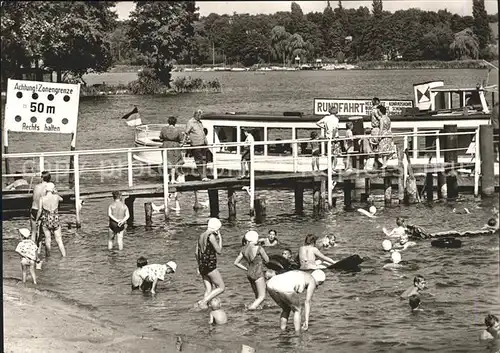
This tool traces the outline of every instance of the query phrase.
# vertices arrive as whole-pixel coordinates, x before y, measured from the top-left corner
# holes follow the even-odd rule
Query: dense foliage
[[[498,15],[488,15],[484,10],[484,0],[473,0],[473,16],[460,16],[443,9],[436,12],[417,9],[400,10],[392,13],[383,10],[383,0],[373,0],[370,8],[364,6],[357,9],[347,9],[342,6],[342,1],[328,3],[323,11],[305,14],[297,3],[292,3],[290,11],[266,15],[235,14],[231,15],[218,15],[213,13],[194,22],[192,35],[185,41],[181,54],[175,58],[178,64],[197,64],[195,65],[218,63],[247,66],[271,62],[285,64],[293,64],[298,55],[300,63],[313,62],[319,58],[324,61],[339,61],[402,60],[406,61],[472,59],[480,58],[491,59],[498,55],[497,50],[491,50],[491,44],[495,44],[498,38],[492,38],[489,23],[498,19]],[[142,57],[135,55],[123,58],[130,62],[143,63]]]

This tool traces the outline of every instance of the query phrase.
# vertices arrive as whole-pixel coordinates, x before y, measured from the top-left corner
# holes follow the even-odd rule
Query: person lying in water
[[[499,230],[500,219],[499,218],[499,212],[497,208],[495,207],[494,206],[493,211],[494,217],[490,218],[487,223],[482,229],[488,230],[491,231],[495,231]]]
[[[293,256],[291,249],[287,248],[284,248],[282,252],[282,257],[289,261],[289,267],[288,269],[294,270],[298,270],[300,267],[296,262]]]
[[[400,263],[402,258],[401,257],[401,253],[397,251],[395,251],[391,253],[391,258],[392,262],[384,265],[383,268],[383,269],[390,270],[395,270],[400,269],[404,266],[401,264]]]
[[[332,234],[331,235],[327,235],[323,238],[321,239],[322,247],[325,249],[327,249],[331,247],[335,247],[337,246],[336,241],[336,236]]]
[[[400,251],[405,250],[409,247],[417,245],[417,243],[412,241],[409,241],[409,239],[408,235],[404,234],[405,235],[401,236],[399,243],[395,243],[394,245],[394,249],[396,249]]]
[[[335,264],[334,260],[324,255],[317,249],[315,245],[317,240],[316,236],[312,234],[308,234],[305,239],[304,245],[299,248],[299,261],[301,270],[314,270],[319,268],[316,262],[317,257],[325,262],[329,265]]]
[[[280,326],[281,330],[286,330],[287,323],[291,312],[293,312],[293,320],[295,332],[299,333],[301,329],[306,330],[308,329],[312,300],[314,294],[317,287],[325,281],[326,275],[322,270],[316,270],[311,273],[297,270],[289,271],[278,275],[272,270],[266,271],[267,285],[268,292],[272,299],[281,307],[282,311],[280,318]],[[301,326],[301,298],[304,291],[306,292],[304,303],[304,321]]]
[[[413,295],[420,295],[422,292],[426,287],[426,282],[425,278],[421,275],[418,275],[414,277],[413,286],[410,287],[401,294],[401,298],[406,299],[412,296]]]

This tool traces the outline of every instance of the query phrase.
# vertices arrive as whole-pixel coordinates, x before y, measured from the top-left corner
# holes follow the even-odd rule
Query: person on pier
[[[109,205],[108,210],[109,222],[108,249],[111,250],[113,249],[113,243],[116,236],[118,248],[120,250],[124,249],[123,248],[123,238],[125,231],[126,227],[126,223],[130,216],[129,210],[127,206],[123,201],[121,192],[115,191],[112,193],[114,201]]]
[[[257,232],[253,231],[249,231],[245,235],[246,244],[237,257],[234,263],[235,266],[247,272],[247,278],[250,283],[255,296],[255,301],[247,308],[250,310],[256,310],[265,299],[266,287],[264,275],[264,266],[263,262],[265,263],[269,262],[269,258],[263,247],[259,245],[259,236]],[[241,264],[242,259],[246,260],[248,264],[248,268]]]
[[[46,255],[50,257],[51,245],[51,237],[53,234],[63,257],[66,256],[65,248],[62,239],[62,235],[60,221],[58,211],[59,203],[64,199],[56,193],[55,185],[51,182],[45,184],[45,196],[41,197],[39,201],[37,216],[36,221],[41,223],[41,227],[44,234],[46,251]]]
[[[207,303],[224,292],[225,288],[225,285],[221,275],[217,267],[217,254],[221,255],[222,249],[222,238],[220,233],[221,223],[219,219],[215,218],[210,218],[207,226],[207,230],[200,235],[196,245],[195,256],[198,263],[198,271],[202,278],[205,288],[204,298],[196,303],[200,308],[204,309],[208,308]]]
[[[338,131],[339,125],[339,119],[337,116],[338,112],[338,108],[336,106],[332,106],[329,110],[329,114],[324,117],[316,123],[317,126],[324,130],[324,136],[328,139],[338,139],[339,135]],[[340,151],[340,142],[334,140],[332,142],[332,146],[333,164],[332,169],[335,170],[337,163],[337,156]]]
[[[50,173],[46,171],[41,172],[42,182],[34,186],[33,193],[33,200],[30,212],[31,236],[32,240],[36,242],[37,245],[40,249],[40,241],[43,232],[39,224],[36,220],[39,209],[39,204],[40,200],[45,194],[45,190],[47,183],[49,183],[51,179]]]
[[[165,148],[176,148],[180,147],[183,140],[182,134],[175,126],[177,122],[177,118],[174,116],[170,116],[168,119],[168,126],[162,128],[160,135],[160,140],[163,142],[162,147]],[[180,176],[183,175],[181,166],[185,163],[180,149],[167,151],[167,164],[170,168],[170,173],[171,177],[170,182],[175,183],[177,182],[176,178],[176,174]]]
[[[243,151],[241,157],[241,168],[240,175],[238,179],[250,178],[251,165],[250,156],[251,144],[255,141],[253,136],[248,128],[242,128],[243,131],[246,137],[244,142],[245,144],[242,148]]]
[[[380,99],[376,97],[375,96],[372,100],[372,110],[370,115],[371,117],[371,127],[374,128],[379,128],[380,126],[381,113],[379,109],[380,105]]]

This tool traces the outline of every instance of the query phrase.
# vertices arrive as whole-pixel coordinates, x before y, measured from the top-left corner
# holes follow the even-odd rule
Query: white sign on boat
[[[7,131],[26,132],[67,133],[76,133],[80,93],[80,84],[71,84],[33,81],[16,80],[8,79],[7,96],[5,115],[5,128]]]
[[[338,115],[351,116],[370,115],[372,108],[372,104],[371,99],[340,99],[314,98],[314,115],[328,115],[328,110],[332,107],[338,107]],[[388,115],[396,115],[402,113],[403,108],[413,108],[413,100],[381,100],[381,104],[387,108]]]

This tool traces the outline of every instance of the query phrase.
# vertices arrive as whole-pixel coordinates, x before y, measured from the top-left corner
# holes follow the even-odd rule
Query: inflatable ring
[[[284,272],[289,270],[291,266],[291,263],[281,255],[271,255],[269,256],[269,260],[266,264],[266,267],[277,272]]]
[[[328,269],[332,269],[350,271],[358,271],[360,270],[359,266],[363,261],[363,260],[359,255],[355,254],[343,259],[328,267]]]
[[[459,248],[463,245],[462,244],[461,240],[455,238],[449,237],[445,238],[436,239],[430,242],[433,247],[444,248]]]

